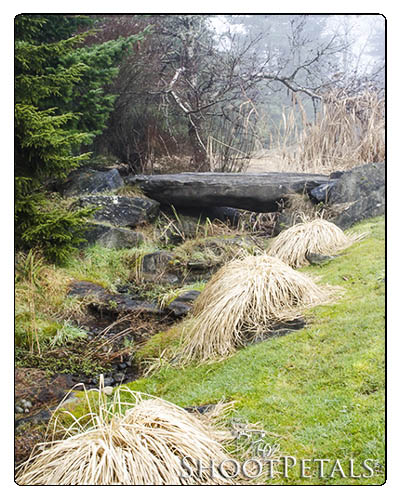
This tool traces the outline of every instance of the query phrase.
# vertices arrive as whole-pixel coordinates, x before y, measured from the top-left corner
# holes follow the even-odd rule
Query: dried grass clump
[[[112,404],[107,406],[105,396],[98,394],[102,400],[97,409],[78,419],[66,430],[64,439],[51,441],[42,445],[42,450],[19,467],[16,480],[19,485],[156,485],[230,484],[231,481],[215,473],[213,478],[206,468],[199,476],[195,462],[193,466],[193,476],[186,478],[182,478],[186,473],[181,464],[181,458],[188,456],[208,465],[212,459],[216,464],[228,459],[221,442],[227,436],[208,420],[201,419],[167,401],[125,389],[117,390]],[[120,395],[126,391],[131,402],[122,402]],[[87,420],[85,426],[80,422]]]
[[[305,308],[327,303],[333,297],[330,289],[317,286],[310,277],[296,271],[278,259],[267,255],[249,256],[229,262],[214,275],[194,304],[194,318],[186,330],[181,355],[182,362],[194,360],[204,361],[231,355],[237,347],[261,334],[266,333],[279,323],[293,320],[300,317]]]
[[[361,239],[365,235],[347,235],[337,226],[333,223],[320,218],[299,223],[280,233],[274,240],[268,249],[269,255],[280,259],[292,267],[297,268],[309,264],[306,257],[307,253],[311,253],[325,255],[333,255],[350,246],[355,242]]]

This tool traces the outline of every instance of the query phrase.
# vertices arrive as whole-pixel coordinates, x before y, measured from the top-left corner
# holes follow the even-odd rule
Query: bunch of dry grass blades
[[[204,361],[231,355],[237,348],[248,341],[273,329],[277,324],[291,321],[300,317],[305,308],[329,302],[332,295],[331,291],[316,285],[310,277],[295,271],[277,258],[264,255],[250,256],[232,261],[218,271],[209,282],[196,302],[194,310],[195,321],[184,343],[183,354],[184,359]]]
[[[121,388],[115,391],[114,398],[110,406],[100,387],[98,407],[93,410],[87,396],[89,413],[78,419],[72,416],[73,424],[65,429],[63,439],[52,439],[17,470],[17,483],[27,485],[103,485],[231,484],[232,480],[219,475],[210,475],[209,468],[184,478],[181,459],[188,456],[205,464],[230,461],[222,443],[232,438],[218,419],[230,405],[217,405],[217,409],[208,419],[190,414],[183,409],[161,399]],[[269,250],[270,255],[244,255],[225,264],[211,279],[195,302],[192,316],[181,324],[181,340],[178,346],[166,351],[166,360],[177,359],[179,364],[195,361],[204,362],[224,358],[234,353],[238,347],[271,331],[276,325],[299,318],[307,308],[331,302],[338,292],[337,287],[319,286],[310,276],[291,268],[307,264],[306,252],[329,254],[338,252],[364,236],[347,236],[333,224],[321,219],[294,225],[275,239]],[[121,396],[124,391],[127,395],[122,402]]]
[[[279,324],[294,320],[300,317],[306,308],[329,303],[332,299],[336,288],[325,286],[319,286],[309,276],[294,270],[281,260],[265,255],[247,256],[233,260],[224,266],[212,277],[195,303],[192,317],[181,323],[182,340],[179,347],[163,354],[165,358],[178,360],[178,364],[185,364],[192,361],[205,362],[227,357],[234,353],[237,348],[270,332]]]
[[[332,302],[340,291],[338,287],[318,285],[312,277],[292,269],[308,264],[306,256],[309,252],[324,255],[335,254],[361,239],[364,235],[347,235],[333,223],[319,218],[300,223],[281,233],[270,246],[267,254],[252,256],[247,255],[230,261],[217,272],[208,283],[199,297],[195,302],[192,316],[180,324],[181,336],[179,345],[166,349],[160,357],[165,361],[172,360],[176,364],[184,365],[192,361],[205,362],[228,357],[234,353],[237,348],[269,334],[280,324],[295,320],[302,316],[306,309]]]
[[[280,259],[292,267],[296,268],[308,265],[307,254],[334,255],[348,247],[365,236],[365,234],[351,234],[347,235],[337,226],[333,223],[321,218],[317,218],[313,220],[308,220],[304,218],[302,222],[295,225],[280,233],[274,240],[268,250],[269,255]]]
[[[143,394],[121,387],[115,391],[112,403],[108,403],[104,394],[99,389],[96,409],[85,391],[89,412],[78,419],[68,412],[74,423],[63,430],[64,435],[62,439],[53,439],[39,446],[28,460],[17,469],[16,482],[21,485],[163,485],[232,484],[232,480],[217,474],[212,475],[207,469],[198,474],[195,460],[207,465],[211,462],[221,463],[229,459],[222,443],[233,438],[221,425],[221,418],[233,407],[231,403],[220,403],[208,416],[196,416],[171,403],[156,397]],[[180,460],[185,457],[192,457],[193,475],[185,478],[186,472]],[[53,430],[61,426],[56,411]],[[122,395],[129,402],[120,400]]]

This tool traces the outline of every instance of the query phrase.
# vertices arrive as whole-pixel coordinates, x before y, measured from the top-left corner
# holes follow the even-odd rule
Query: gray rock
[[[79,397],[75,396],[73,392],[64,402],[63,405],[64,408],[70,405],[74,405],[80,401]]]
[[[310,191],[310,198],[318,203],[322,202],[325,203],[328,201],[330,192],[334,185],[335,185],[337,181],[336,179],[320,185]]]
[[[101,235],[96,241],[99,244],[104,247],[112,249],[119,249],[136,247],[140,245],[144,241],[144,237],[142,233],[133,231],[129,229],[115,227],[110,229],[106,232]]]
[[[52,415],[52,411],[53,411],[58,407],[54,407],[49,409],[44,409],[34,415],[26,417],[21,418],[15,421],[15,429],[17,429],[20,425],[30,422],[28,423],[36,424],[45,423],[49,421],[51,419]]]
[[[121,372],[116,372],[118,373],[115,373],[113,377],[116,382],[122,382],[124,380],[125,376],[125,374]]]
[[[335,172],[331,172],[329,176],[330,180],[339,179],[344,173],[344,171],[333,171]]]
[[[309,252],[307,252],[305,256],[309,263],[313,265],[322,265],[327,263],[335,258],[334,256],[325,255]]]
[[[21,399],[21,404],[24,408],[29,410],[30,409],[32,408],[32,404],[31,401],[23,399],[22,401]]]
[[[192,303],[200,294],[200,292],[195,290],[190,290],[185,292],[180,295],[167,306],[166,310],[172,313],[176,317],[181,317],[187,315],[192,309]]]
[[[126,227],[135,227],[140,224],[151,222],[155,219],[159,211],[159,203],[153,200],[137,197],[109,196],[86,196],[79,199],[75,205],[82,207],[93,206],[99,209],[93,214],[93,218],[99,222],[105,222],[115,226]]]
[[[175,300],[177,300],[181,302],[192,302],[197,299],[201,292],[196,290],[189,290],[185,292],[184,292],[178,296]]]
[[[73,171],[69,176],[64,184],[60,188],[61,193],[65,196],[71,196],[83,194],[96,193],[115,190],[123,186],[124,182],[117,169],[113,169],[103,172],[85,168]]]
[[[111,386],[107,386],[102,389],[103,393],[107,396],[111,396],[113,393],[113,388]]]
[[[272,172],[260,174],[190,173],[165,175],[141,176],[135,176],[127,182],[138,184],[144,193],[151,198],[156,200],[163,204],[172,205],[176,207],[232,207],[259,212],[272,212],[278,210],[278,202],[288,193],[309,191],[318,186],[329,181],[328,176],[315,174],[287,173]]]
[[[344,209],[340,208],[340,214],[331,221],[343,229],[349,228],[354,224],[364,219],[379,216],[385,213],[386,200],[385,179],[385,163],[377,163],[375,164],[368,164],[357,167],[348,172],[344,172],[331,189],[329,195],[329,203],[334,208],[344,206]]]
[[[337,204],[354,202],[364,197],[368,197],[378,190],[385,186],[385,163],[371,163],[354,168],[350,171],[344,172],[331,189],[329,195],[329,204]]]
[[[141,262],[141,275],[144,281],[149,282],[177,284],[180,280],[176,274],[169,272],[169,265],[172,258],[173,260],[173,254],[166,251],[158,251],[156,252],[144,255]]]
[[[242,215],[242,211],[236,208],[228,207],[211,207],[213,206],[203,209],[200,215],[204,218],[207,218],[212,221],[215,220],[219,220],[223,222],[229,222],[236,227]]]
[[[106,234],[110,230],[112,226],[108,224],[103,224],[94,222],[86,223],[85,230],[83,236],[86,241],[82,246],[85,246],[95,244],[102,235]]]
[[[357,200],[344,209],[339,215],[331,221],[342,229],[350,228],[352,225],[365,219],[379,216],[385,214],[385,203],[386,195],[385,186],[382,186],[381,188]]]
[[[192,306],[184,302],[180,302],[179,300],[175,300],[169,304],[166,308],[166,310],[172,313],[177,318],[185,316],[191,311],[192,307]]]
[[[207,405],[195,406],[191,406],[183,408],[188,412],[191,413],[195,413],[204,414],[211,411],[215,409],[216,405],[214,404],[205,404]]]
[[[165,272],[171,259],[173,259],[173,255],[171,252],[163,251],[159,251],[144,255],[141,264],[143,273],[160,273]]]

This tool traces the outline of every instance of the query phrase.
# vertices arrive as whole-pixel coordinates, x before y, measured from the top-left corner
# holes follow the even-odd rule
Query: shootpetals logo
[[[247,425],[234,422],[233,427],[234,439],[236,443],[235,455],[244,459],[229,458],[220,463],[211,460],[206,464],[194,457],[186,456],[181,459],[182,472],[181,479],[187,479],[194,475],[201,476],[205,473],[209,473],[212,478],[222,478],[228,480],[239,480],[243,481],[258,479],[266,481],[280,477],[284,479],[291,478],[311,479],[316,478],[349,478],[360,479],[373,477],[379,465],[371,457],[358,462],[353,459],[325,458],[298,458],[280,453],[280,447],[278,443],[271,442],[267,439],[268,433],[258,429],[251,428]]]

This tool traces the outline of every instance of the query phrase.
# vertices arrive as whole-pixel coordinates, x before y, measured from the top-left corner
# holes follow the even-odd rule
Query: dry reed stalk
[[[346,235],[340,228],[333,223],[320,218],[299,223],[280,233],[274,240],[268,249],[267,253],[271,256],[276,257],[292,267],[296,268],[308,265],[307,254],[311,253],[325,255],[334,255],[348,247],[365,236],[364,234],[357,235],[353,234]]]
[[[332,291],[326,287],[320,287],[309,277],[294,270],[277,258],[265,255],[249,256],[229,262],[214,275],[194,304],[193,317],[187,325],[180,354],[180,364],[193,360],[204,361],[226,357],[232,354],[238,346],[243,345],[247,339],[267,332],[278,323],[294,320],[299,317],[306,308],[326,303],[332,299]]]
[[[214,473],[214,478],[206,468],[199,475],[196,460],[209,466],[210,460],[220,463],[229,458],[221,443],[228,438],[226,433],[218,429],[216,413],[209,419],[196,417],[176,405],[155,397],[131,391],[124,387],[116,391],[111,405],[107,405],[105,396],[99,390],[99,404],[97,409],[93,409],[86,393],[90,413],[78,419],[74,418],[74,423],[65,432],[64,439],[52,440],[39,446],[41,450],[18,468],[16,480],[19,485],[127,485],[232,484],[231,480]],[[192,457],[193,475],[187,478],[181,462],[182,457]],[[217,414],[226,411],[228,405],[220,405]],[[123,401],[121,397],[122,393],[129,401]]]
[[[268,150],[263,152],[263,157],[251,161],[249,171],[289,171],[328,173],[338,170],[347,170],[356,166],[372,162],[381,162],[385,160],[385,110],[384,99],[375,92],[369,90],[352,96],[343,89],[330,92],[324,95],[315,121],[311,123],[300,99],[296,96],[295,105],[282,112],[282,120],[278,125],[269,117],[264,118],[265,123],[264,128],[271,131]]]

